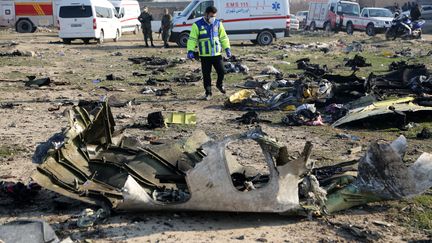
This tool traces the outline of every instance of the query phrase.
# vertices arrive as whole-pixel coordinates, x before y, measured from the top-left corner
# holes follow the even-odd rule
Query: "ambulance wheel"
[[[135,26],[135,28],[133,32],[134,35],[137,35],[139,32],[139,26],[137,26],[139,25]]]
[[[116,31],[116,36],[113,40],[114,42],[118,42],[118,41],[120,37],[119,30]]]
[[[187,42],[189,38],[189,34],[188,32],[185,32],[181,33],[177,41],[177,45],[180,47],[184,47],[183,48],[187,46]]]
[[[103,44],[104,40],[104,34],[103,30],[101,30],[99,39],[97,39],[97,43],[99,44]]]
[[[270,45],[273,41],[273,34],[269,31],[265,30],[260,33],[257,38],[257,43],[262,46],[266,45]]]
[[[369,36],[375,36],[376,34],[376,33],[375,29],[374,24],[371,23],[367,25],[366,30],[366,34]]]
[[[311,22],[309,29],[311,32],[317,31],[316,30],[316,24],[313,20],[313,22]]]
[[[346,30],[347,34],[352,35],[353,35],[354,31],[354,28],[352,23],[350,22],[349,22],[346,27]]]
[[[20,19],[16,24],[16,31],[20,33],[30,33],[34,32],[33,29],[35,28],[30,20],[24,19]]]

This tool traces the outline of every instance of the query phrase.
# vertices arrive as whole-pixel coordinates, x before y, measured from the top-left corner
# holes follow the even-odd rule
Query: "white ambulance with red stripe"
[[[327,31],[338,30],[347,30],[347,32],[352,33],[351,29],[347,29],[352,27],[359,22],[360,16],[360,7],[358,3],[354,1],[326,0],[310,0],[309,7],[309,11],[307,19],[307,28],[312,31],[319,29],[323,29]]]
[[[204,16],[206,8],[210,6],[214,6],[218,9],[217,18],[222,20],[224,26],[231,40],[248,40],[261,45],[268,45],[272,43],[274,39],[286,37],[289,35],[290,17],[289,4],[289,0],[217,0],[213,1],[207,0],[193,0],[180,14],[173,19],[173,27],[170,39],[171,42],[175,42],[182,47],[186,46],[192,24]]]
[[[53,1],[45,0],[0,0],[0,26],[9,27],[15,27],[16,31],[22,33],[28,33],[33,32],[40,26],[57,26],[57,21],[56,10],[60,4],[60,0],[51,0]]]
[[[121,31],[122,33],[129,32],[133,32],[134,34],[138,34],[140,30],[141,23],[138,20],[139,15],[141,14],[140,7],[140,6],[137,0],[109,0],[114,6],[118,13],[120,18],[119,17],[121,24]]]

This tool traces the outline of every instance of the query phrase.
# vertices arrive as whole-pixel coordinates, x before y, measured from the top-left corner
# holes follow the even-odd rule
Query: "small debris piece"
[[[432,138],[432,133],[431,129],[427,128],[423,128],[421,132],[417,134],[417,138],[422,139],[428,139]]]

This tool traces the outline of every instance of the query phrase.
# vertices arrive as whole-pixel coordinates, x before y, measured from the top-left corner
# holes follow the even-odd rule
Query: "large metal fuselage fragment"
[[[79,200],[94,204],[107,204],[117,210],[196,210],[254,212],[276,212],[283,213],[300,209],[298,187],[298,182],[307,170],[307,162],[312,146],[308,143],[301,157],[297,160],[287,161],[286,147],[280,146],[258,129],[244,134],[229,136],[220,141],[212,141],[202,132],[196,132],[188,139],[184,141],[159,145],[144,145],[132,137],[124,137],[122,133],[114,130],[115,124],[109,106],[105,103],[94,103],[73,107],[69,114],[69,127],[64,133],[64,145],[49,149],[33,177],[39,184],[48,189]],[[268,182],[260,188],[248,191],[240,191],[235,188],[231,176],[232,171],[244,171],[243,167],[225,151],[227,145],[238,139],[251,139],[256,141],[261,147],[269,169]]]

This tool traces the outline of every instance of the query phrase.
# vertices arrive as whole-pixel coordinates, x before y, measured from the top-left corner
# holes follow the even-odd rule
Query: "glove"
[[[194,52],[193,51],[189,51],[187,54],[187,58],[191,60],[195,59]]]
[[[232,57],[232,54],[230,48],[228,48],[226,49],[225,50],[227,58],[228,58]]]

